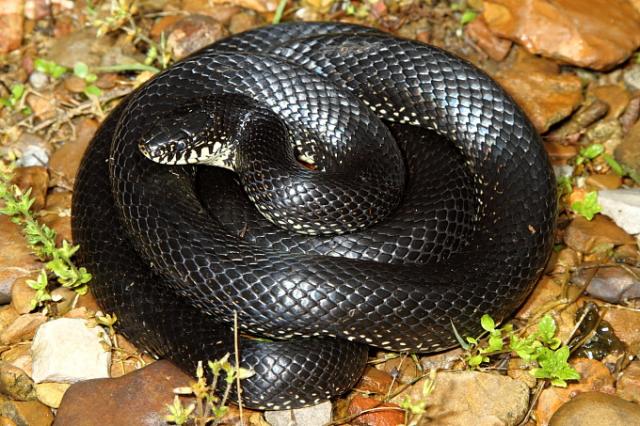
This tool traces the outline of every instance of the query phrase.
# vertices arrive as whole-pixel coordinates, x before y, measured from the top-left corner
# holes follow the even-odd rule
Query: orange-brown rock
[[[172,403],[174,398],[173,389],[177,387],[186,386],[194,380],[168,361],[160,361],[121,377],[113,379],[96,379],[75,383],[67,390],[57,413],[56,426],[91,426],[114,425],[135,425],[139,426],[165,424],[164,418],[167,413],[166,405]]]
[[[621,308],[611,308],[606,310],[603,316],[603,320],[607,321],[613,329],[615,335],[628,346],[632,348],[636,348],[640,349],[640,313],[635,311]]]
[[[43,404],[37,401],[15,401],[6,399],[2,399],[0,402],[0,416],[5,417],[9,419],[19,426],[48,426],[53,423],[54,417],[49,408]]]
[[[38,273],[35,273],[30,276],[21,277],[16,280],[12,288],[11,295],[11,305],[17,313],[22,314],[30,312],[33,308],[31,302],[35,297],[36,291],[26,283],[30,280],[36,280]]]
[[[623,370],[616,383],[616,394],[620,397],[631,402],[640,403],[640,361],[637,360],[632,362]]]
[[[619,245],[628,244],[634,244],[635,240],[628,234],[609,219],[602,215],[596,215],[591,222],[582,217],[576,217],[567,228],[564,235],[564,242],[570,247],[577,251],[584,253],[588,253],[599,246],[605,244]]]
[[[549,422],[549,426],[572,426],[576,425],[585,426],[599,426],[603,425],[612,426],[627,426],[640,424],[640,406],[629,402],[615,396],[599,392],[586,392],[578,395],[558,409]]]
[[[21,44],[23,32],[23,24],[24,20],[23,16],[24,10],[24,1],[18,0],[0,0],[0,28],[2,28],[2,36],[0,36],[0,54],[8,52],[18,48]]]
[[[564,160],[565,161],[574,158],[578,153],[578,149],[576,145],[564,144],[557,142],[554,141],[543,144],[551,160],[554,161]]]
[[[590,87],[588,93],[603,101],[609,105],[609,110],[605,119],[616,119],[620,117],[627,107],[631,98],[629,93],[622,85],[609,84],[607,85],[603,85]]]
[[[233,2],[233,4],[247,9],[253,10],[260,13],[269,12],[275,12],[278,2],[275,0],[238,0]],[[211,0],[210,3],[217,5],[228,3],[228,0]]]
[[[363,375],[355,388],[361,391],[373,392],[378,394],[385,395],[392,390],[392,386],[394,383],[393,377],[388,373],[373,367],[367,367]]]
[[[552,387],[544,389],[540,395],[535,411],[538,424],[543,425],[547,425],[552,415],[564,404],[577,394],[585,392],[597,391],[612,394],[615,392],[614,383],[614,378],[604,364],[598,361],[584,358],[579,358],[569,362],[581,375],[579,382],[570,382],[566,388]]]
[[[617,160],[631,169],[636,173],[640,173],[640,121],[637,121],[631,128],[620,144],[616,148],[614,153]]]
[[[35,313],[31,314],[25,314],[20,316],[8,326],[0,332],[0,341],[2,344],[9,345],[31,339],[34,335],[38,327],[47,321],[47,317],[41,313]]]
[[[559,74],[557,65],[547,60],[533,57],[522,50],[518,49],[512,61],[493,76],[514,98],[527,114],[539,132],[544,133],[554,124],[569,116],[580,104],[582,100],[582,85],[580,79],[572,74]]]
[[[72,244],[71,221],[71,205],[72,193],[68,191],[50,193],[46,201],[45,209],[42,213],[40,220],[51,228],[56,232],[56,244],[61,246],[63,239]]]
[[[72,189],[75,178],[80,162],[85,150],[98,127],[98,123],[94,120],[90,119],[81,119],[76,124],[76,139],[67,142],[61,147],[55,151],[51,158],[49,166],[51,174],[52,184],[70,190]]]
[[[176,58],[182,58],[195,51],[226,36],[227,31],[222,24],[212,17],[205,15],[194,14],[186,16],[172,24],[168,29],[167,43],[167,47]]]
[[[10,299],[11,288],[16,280],[21,277],[29,276],[35,271],[39,270],[42,265],[32,253],[26,242],[19,226],[11,222],[9,217],[5,215],[0,215],[0,249],[0,303],[8,303]]]
[[[31,187],[31,197],[35,200],[32,206],[33,210],[39,210],[44,207],[49,178],[48,173],[46,168],[41,166],[33,166],[29,167],[16,168],[13,183],[20,187],[22,191],[26,191]]]
[[[586,180],[587,185],[595,190],[606,189],[615,189],[619,188],[622,184],[622,178],[614,173],[606,173],[608,174],[596,175],[589,175]]]
[[[381,364],[379,368],[395,377],[401,382],[410,381],[419,375],[419,370],[412,358],[405,356],[401,356],[387,360]]]
[[[640,45],[640,15],[627,0],[485,0],[483,15],[492,31],[502,37],[508,38],[524,46],[532,53],[539,54],[575,65],[602,70],[610,68],[626,60]]]
[[[369,426],[395,426],[404,423],[404,412],[397,404],[383,403],[374,399],[355,395],[350,402],[348,410],[350,415],[355,415],[366,410],[376,408],[375,412],[366,413],[359,416],[353,420],[353,424]]]
[[[497,36],[491,32],[484,19],[480,16],[468,24],[465,28],[467,35],[492,59],[499,61],[503,60],[507,55],[512,45],[511,41]]]

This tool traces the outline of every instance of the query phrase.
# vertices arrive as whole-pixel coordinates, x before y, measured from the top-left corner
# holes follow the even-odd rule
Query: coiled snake
[[[232,317],[236,311],[241,331],[270,339],[240,338],[241,365],[257,372],[243,383],[243,401],[250,407],[273,409],[309,405],[350,389],[362,372],[369,345],[396,351],[437,351],[456,345],[452,327],[464,336],[478,334],[479,318],[484,312],[501,321],[522,303],[546,264],[553,237],[556,198],[554,177],[536,131],[510,97],[482,71],[443,50],[354,25],[322,23],[292,23],[258,29],[222,40],[188,57],[151,79],[126,99],[105,120],[86,152],[76,182],[73,205],[73,233],[81,260],[95,276],[92,289],[104,310],[118,314],[120,330],[140,346],[193,372],[197,360],[211,360],[233,351]],[[221,168],[156,164],[141,153],[175,165],[209,153]],[[224,144],[225,139],[244,149],[232,152]],[[205,149],[195,134],[209,142]],[[296,157],[314,166],[298,164]]]

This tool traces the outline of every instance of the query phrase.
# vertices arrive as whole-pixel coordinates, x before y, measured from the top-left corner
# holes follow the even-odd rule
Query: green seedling
[[[15,83],[10,88],[10,92],[8,97],[0,98],[0,106],[8,108],[15,110],[15,109],[20,108],[20,112],[26,115],[31,114],[31,109],[27,106],[21,106],[23,103],[23,99],[26,93],[26,89],[25,85],[20,83]]]
[[[596,214],[602,211],[602,206],[598,202],[598,195],[597,191],[593,191],[586,194],[583,200],[572,202],[571,209],[578,214],[582,216],[588,220],[592,220]]]

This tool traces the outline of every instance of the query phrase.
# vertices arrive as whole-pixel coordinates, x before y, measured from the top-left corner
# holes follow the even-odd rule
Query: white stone
[[[88,327],[84,319],[61,318],[47,322],[38,328],[32,344],[31,350],[33,362],[32,367],[32,378],[36,383],[47,382],[55,382],[72,383],[84,380],[109,377],[111,354],[104,343],[109,341],[108,335],[101,326]]]
[[[317,405],[292,410],[270,411],[265,411],[265,418],[268,423],[273,426],[322,426],[331,422],[332,407],[330,401],[326,401]]]
[[[608,216],[619,226],[631,235],[640,234],[640,189],[626,189],[604,190],[599,191],[598,200],[603,209],[601,212]]]

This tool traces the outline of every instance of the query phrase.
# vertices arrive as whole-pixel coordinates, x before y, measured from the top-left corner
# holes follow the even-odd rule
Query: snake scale
[[[213,360],[233,351],[233,317],[237,312],[241,365],[257,372],[243,383],[242,401],[249,407],[269,409],[300,407],[336,396],[352,387],[363,371],[369,345],[394,351],[431,352],[456,346],[453,327],[462,335],[477,335],[482,313],[501,321],[522,303],[543,269],[552,245],[556,207],[555,180],[538,134],[514,101],[488,76],[469,63],[438,48],[355,25],[332,23],[290,23],[256,29],[216,42],[159,73],[120,103],[102,124],[86,152],[77,177],[72,208],[73,238],[81,247],[78,258],[95,276],[91,287],[104,311],[117,313],[119,330],[141,347],[192,372],[198,360]],[[165,136],[173,123],[208,127],[207,121],[188,117],[208,117],[252,149],[257,159],[228,154],[228,162],[242,166],[256,181],[241,185],[241,177],[226,168],[156,164],[141,153],[140,144],[159,131]],[[314,165],[286,166],[296,173],[322,179],[324,175],[355,179],[356,189],[345,187],[320,196],[317,186],[291,181],[259,156],[276,157],[270,141],[285,139],[284,151]],[[272,192],[269,196],[253,195],[259,202],[288,204],[279,198],[288,194],[321,214],[304,233],[306,210],[290,221],[285,211],[257,208],[247,197],[248,190]],[[378,202],[384,203],[374,224],[366,227],[354,216],[371,214]],[[331,235],[332,220],[339,222],[341,229]],[[192,129],[177,129],[188,136]]]

